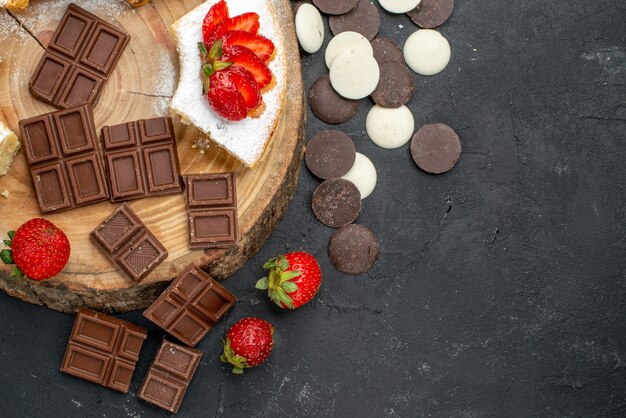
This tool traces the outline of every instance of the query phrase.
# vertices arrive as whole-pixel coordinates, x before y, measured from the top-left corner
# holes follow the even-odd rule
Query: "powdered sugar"
[[[176,38],[180,61],[181,72],[179,84],[170,106],[173,110],[210,137],[213,141],[221,146],[248,166],[253,167],[258,163],[278,121],[286,89],[286,55],[284,43],[274,10],[269,0],[230,0],[228,4],[231,16],[254,11],[260,16],[260,33],[274,41],[276,53],[269,66],[274,75],[276,84],[268,91],[263,94],[265,109],[257,119],[249,117],[242,121],[232,122],[223,119],[213,112],[202,94],[202,82],[199,75],[201,64],[197,45],[202,39],[202,22],[209,9],[218,0],[208,0],[175,23],[172,28]]]

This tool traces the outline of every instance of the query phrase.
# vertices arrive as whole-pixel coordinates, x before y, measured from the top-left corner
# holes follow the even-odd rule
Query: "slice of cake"
[[[276,14],[270,0],[235,0],[225,1],[209,0],[193,10],[172,25],[172,30],[180,57],[180,81],[170,106],[173,111],[179,114],[184,122],[193,125],[208,136],[212,141],[225,149],[251,169],[258,164],[278,122],[283,106],[287,84],[286,57],[284,42]],[[244,95],[224,89],[217,95],[210,91],[230,71],[219,71],[233,62],[233,67],[238,67],[237,57],[248,55],[247,46],[265,63],[271,72],[264,73],[255,69],[254,65],[244,66],[257,82],[262,102],[259,106],[259,97],[253,92],[243,91]],[[270,58],[264,56],[262,47],[244,40],[233,46],[228,45],[233,30],[240,32],[250,31],[273,44]],[[207,36],[208,11],[218,15],[220,6],[225,9],[228,16],[238,20],[213,30],[213,36]],[[239,111],[235,116],[238,120],[231,120],[222,107],[231,112],[235,104],[255,109],[247,113]],[[239,71],[231,71],[236,84],[246,85],[246,75]],[[254,14],[258,15],[258,22],[247,19]],[[239,101],[231,106],[227,100]],[[224,42],[222,52],[221,38]],[[221,77],[209,77],[214,74]],[[225,87],[230,87],[227,80]],[[218,59],[213,59],[217,53]]]
[[[14,157],[20,149],[21,145],[16,136],[1,120],[0,123],[0,176],[6,175],[12,163]]]

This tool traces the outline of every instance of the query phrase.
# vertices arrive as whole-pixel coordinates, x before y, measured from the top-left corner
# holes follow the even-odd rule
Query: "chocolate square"
[[[38,97],[47,102],[52,102],[63,87],[68,75],[74,68],[73,64],[58,56],[49,52],[45,52],[35,70],[29,83],[29,89],[34,96]]]
[[[119,58],[119,56],[125,47],[128,39],[127,35],[108,24],[102,22],[98,22],[84,50],[79,62],[93,69],[94,70],[104,74],[109,74]]]
[[[182,346],[163,340],[154,358],[147,375],[137,396],[144,401],[151,403],[173,413],[178,412],[187,389],[190,384],[203,354],[195,349]]]
[[[148,332],[143,328],[107,315],[84,308],[80,308],[77,314],[65,355],[61,367],[62,372],[126,393],[128,390],[139,354]],[[133,339],[132,344],[128,344],[130,335]]]
[[[86,105],[79,107],[50,113],[19,121],[23,142],[40,208],[44,214],[83,206],[109,199],[108,185],[105,180],[101,154],[96,142],[96,136],[91,105]]]
[[[147,318],[184,343],[192,347],[196,345],[236,302],[236,297],[203,271],[191,265],[178,275],[167,288],[143,314]]]
[[[69,76],[66,83],[66,87],[59,96],[58,101],[59,107],[68,108],[79,106],[88,103],[95,107],[101,90],[105,81],[101,76],[85,68],[75,67],[73,72]]]
[[[103,128],[102,130],[103,136],[103,143],[105,150],[110,150],[121,147],[131,147],[137,144],[136,140],[135,125],[132,121],[128,123],[116,125]]]
[[[167,258],[168,252],[161,243],[138,217],[128,204],[124,203],[117,208],[113,213],[91,232],[90,236],[101,248],[113,263],[136,282],[140,282],[145,277]]]
[[[97,102],[103,87],[129,41],[129,36],[117,28],[74,4],[70,4],[29,82],[29,87],[32,94],[44,101],[60,108],[69,108],[86,104],[94,106]]]
[[[169,117],[163,117],[103,127],[102,131],[111,192],[111,200],[115,202],[147,197],[177,194],[182,192],[182,183],[172,121]]]
[[[235,208],[228,208],[226,209],[195,211],[189,213],[189,230],[190,234],[189,243],[190,248],[194,249],[213,248],[221,248],[230,247],[236,245],[238,240],[238,232],[237,213]]]
[[[72,207],[69,193],[65,178],[65,173],[61,163],[57,162],[48,165],[39,165],[31,170],[31,174],[34,187],[38,200],[42,212],[53,212],[68,209]]]
[[[204,174],[184,176],[186,188],[186,201],[188,212],[189,247],[193,249],[224,248],[235,246],[239,239],[239,234],[236,189],[236,182],[234,173],[220,173],[218,174]]]

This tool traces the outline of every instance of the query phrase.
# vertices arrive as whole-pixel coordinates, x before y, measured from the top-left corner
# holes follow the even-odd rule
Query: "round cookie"
[[[354,31],[360,33],[371,41],[376,35],[380,28],[380,16],[377,7],[368,0],[359,0],[355,8],[340,16],[329,16],[329,24],[331,31],[334,35],[347,31]]]
[[[419,74],[428,76],[437,74],[444,70],[450,61],[451,53],[450,46],[447,40],[440,34],[436,31],[428,29],[421,29],[410,35],[404,45],[403,52],[407,65],[414,71]]]
[[[388,38],[382,37],[377,37],[370,43],[373,49],[373,53],[374,57],[379,64],[386,62],[399,62],[404,63],[404,58],[402,50],[394,41]]]
[[[309,94],[309,104],[314,115],[321,120],[329,124],[340,124],[345,122],[353,117],[358,112],[359,104],[359,100],[349,100],[339,95],[333,88],[328,74],[324,74],[312,84]]]
[[[408,12],[414,9],[419,5],[421,0],[378,0],[378,1],[382,8],[391,13],[399,14]]]
[[[372,94],[372,98],[377,105],[387,108],[397,108],[409,102],[413,96],[415,85],[412,74],[404,62],[384,62],[379,64],[380,72],[380,77],[378,85]]]
[[[451,170],[459,160],[461,152],[461,143],[459,138],[455,131],[446,125],[438,123],[423,126],[417,131],[413,137],[411,144],[411,155],[416,164],[423,170],[429,173],[436,174],[440,174]]]
[[[430,29],[440,26],[448,20],[452,13],[454,2],[453,0],[422,0],[416,8],[408,12],[407,14],[412,21],[421,28]]]
[[[369,96],[377,87],[380,77],[380,71],[379,66],[374,57],[363,52],[348,50],[342,53],[334,60],[329,73],[331,84],[335,91],[347,99],[356,100]]]
[[[315,53],[321,48],[324,38],[324,24],[321,16],[318,10],[312,5],[307,3],[303,3],[298,8],[295,17],[295,25],[297,38],[303,50],[309,53]]]
[[[346,50],[351,50],[363,52],[373,56],[373,49],[371,44],[364,36],[359,33],[351,31],[347,31],[339,34],[331,39],[328,44],[325,51],[325,61],[328,68],[330,68],[336,57]]]
[[[330,15],[340,15],[346,13],[355,8],[357,4],[358,0],[313,0],[313,3],[323,12]]]
[[[366,129],[369,137],[375,144],[383,148],[390,149],[399,148],[408,142],[413,134],[415,125],[413,116],[410,110],[405,106],[394,109],[390,109],[375,105],[368,114],[366,120]]]
[[[335,130],[326,130],[318,133],[309,142],[306,147],[305,160],[308,169],[317,177],[324,180],[332,178],[338,178],[348,173],[354,164],[356,156],[356,152],[354,144],[351,138],[343,132]]]
[[[329,259],[338,271],[351,275],[359,275],[368,272],[374,265],[378,259],[380,244],[378,239],[374,233],[368,228],[362,225],[356,224],[350,224],[334,232],[330,239],[328,250]]]
[[[313,193],[312,204],[312,209],[318,220],[329,227],[338,228],[342,227],[356,220],[361,210],[361,197],[358,188],[351,182],[347,180],[339,178],[334,178],[322,182]]]
[[[356,185],[361,195],[361,200],[366,198],[374,191],[377,181],[377,173],[373,164],[369,158],[364,155],[357,152],[354,164],[350,170],[342,178],[350,181]]]

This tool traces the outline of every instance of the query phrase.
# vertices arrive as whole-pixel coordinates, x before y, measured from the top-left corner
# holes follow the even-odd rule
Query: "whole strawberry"
[[[273,348],[274,342],[273,338],[274,328],[270,323],[262,319],[252,317],[248,317],[240,320],[230,328],[226,335],[221,361],[234,365],[232,371],[235,374],[242,374],[244,368],[248,368],[257,366],[263,363],[269,356]]]
[[[267,290],[270,299],[282,308],[296,309],[310,301],[317,293],[321,284],[321,273],[319,265],[316,259],[311,255],[305,252],[291,252],[270,260],[263,266],[268,272],[268,276],[261,279],[256,283],[256,289]]]
[[[0,251],[0,257],[5,264],[16,264],[13,270],[13,275],[20,277],[24,275],[33,280],[43,280],[57,275],[66,265],[70,255],[70,243],[64,232],[45,219],[37,218],[28,221],[21,225],[16,232],[11,231],[8,233],[9,239],[3,242],[12,249]]]

